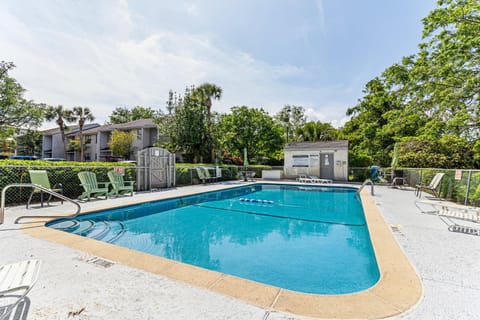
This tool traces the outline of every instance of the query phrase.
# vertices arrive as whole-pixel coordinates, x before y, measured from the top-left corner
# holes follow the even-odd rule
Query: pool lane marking
[[[308,219],[292,217],[276,215],[264,213],[250,211],[242,210],[227,208],[222,208],[211,206],[196,204],[194,206],[203,208],[220,210],[227,211],[237,212],[255,215],[277,218],[287,219],[301,221],[316,223],[333,224],[340,225],[358,227],[367,225],[365,224],[367,223],[359,224],[352,224],[339,222],[325,221],[320,220]]]

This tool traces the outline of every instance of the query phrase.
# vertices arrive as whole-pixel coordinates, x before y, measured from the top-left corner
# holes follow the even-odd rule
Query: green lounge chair
[[[95,173],[86,171],[78,173],[78,177],[84,190],[84,192],[80,195],[78,199],[82,200],[86,199],[89,201],[92,196],[96,198],[97,197],[104,195],[106,200],[108,196],[108,188],[109,182],[97,182],[97,179]],[[105,187],[101,187],[102,184]]]
[[[209,169],[205,167],[200,167],[204,172],[205,179],[208,181],[216,181],[217,178],[216,177],[212,177],[212,175],[210,173]]]
[[[135,181],[125,181],[123,180],[123,176],[119,173],[115,171],[109,171],[108,174],[109,179],[111,184],[112,184],[113,188],[109,195],[113,195],[117,197],[118,195],[122,195],[130,193],[131,196],[133,196],[134,186]]]
[[[196,167],[197,174],[199,178],[202,182],[203,183],[205,183],[207,179],[207,177],[205,175],[204,171],[202,167]]]
[[[51,187],[46,170],[29,170],[30,180],[32,184],[36,184],[55,192],[63,195],[63,188],[62,184],[58,183],[54,185],[54,188]],[[26,207],[28,209],[31,201],[34,194],[40,193],[41,203],[41,207],[43,207],[44,199],[44,191],[40,189],[34,188],[28,200]],[[48,206],[52,196],[52,194],[49,194],[47,201]],[[62,205],[64,200],[61,200]]]

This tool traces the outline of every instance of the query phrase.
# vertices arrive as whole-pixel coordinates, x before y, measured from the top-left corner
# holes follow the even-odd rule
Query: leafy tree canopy
[[[222,115],[219,125],[222,139],[220,143],[225,149],[230,150],[233,155],[242,156],[244,148],[247,148],[249,160],[252,159],[259,163],[264,159],[273,159],[283,153],[282,129],[279,124],[275,122],[269,114],[261,108],[250,108],[246,106],[238,106],[231,108],[231,114]]]
[[[135,137],[133,133],[116,130],[112,132],[111,138],[108,144],[110,149],[114,155],[118,155],[128,159],[130,155],[133,150],[133,144]]]
[[[302,106],[289,105],[285,105],[280,112],[275,115],[275,118],[279,123],[282,127],[285,133],[285,143],[288,143],[292,141],[298,141],[297,129],[303,125],[306,121],[305,110]]]
[[[44,117],[45,105],[36,103],[23,97],[25,90],[17,81],[8,74],[15,66],[12,62],[0,61],[0,133],[7,131],[12,131],[16,129],[37,127],[41,124]]]
[[[299,141],[308,141],[312,142],[317,141],[329,141],[336,140],[339,134],[339,131],[333,127],[330,123],[314,122],[307,122],[295,130]]]
[[[125,123],[141,119],[151,119],[156,117],[158,112],[153,109],[149,107],[136,106],[132,109],[125,107],[118,107],[114,109],[107,122],[109,124],[118,124]]]
[[[367,83],[364,93],[358,104],[347,111],[347,115],[352,116],[351,120],[344,125],[341,135],[350,141],[351,151],[354,155],[351,159],[370,159],[374,163],[386,166],[390,163],[394,142],[400,142],[408,156],[400,157],[400,166],[409,166],[480,167],[474,151],[480,135],[479,121],[480,63],[480,2],[476,0],[439,0],[435,9],[424,19],[423,39],[419,46],[419,52],[405,58],[389,67],[379,76]],[[417,150],[414,155],[410,150]]]

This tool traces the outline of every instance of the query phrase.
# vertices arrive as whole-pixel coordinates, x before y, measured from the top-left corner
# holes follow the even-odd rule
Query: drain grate
[[[390,225],[392,231],[395,232],[401,233],[400,229],[400,225]]]
[[[115,264],[114,263],[103,259],[98,257],[94,257],[87,259],[86,262],[92,264],[106,268],[108,268]]]

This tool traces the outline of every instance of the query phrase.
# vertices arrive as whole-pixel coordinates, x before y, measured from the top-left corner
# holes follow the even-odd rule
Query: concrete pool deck
[[[95,260],[95,256],[102,256],[105,244],[91,253],[86,253],[84,245],[93,240],[87,239],[83,241],[72,235],[61,236],[64,245],[52,242],[60,240],[56,232],[50,233],[51,238],[47,241],[33,236],[40,228],[23,220],[21,225],[12,224],[17,216],[46,213],[36,206],[27,211],[23,206],[6,208],[6,223],[0,226],[0,264],[31,258],[41,259],[43,263],[40,279],[28,296],[31,302],[27,319],[164,319],[307,319],[269,306],[272,292],[255,292],[255,287],[247,292],[246,301],[250,297],[265,297],[266,301],[250,301],[246,303],[228,296],[233,288],[243,285],[234,281],[216,292],[199,287],[209,286],[211,273],[202,269],[200,275],[178,263],[168,266],[162,263],[148,264],[134,268],[127,266],[139,262],[138,256],[133,257],[127,249],[121,249],[112,266],[104,267],[101,260]],[[480,297],[480,237],[449,232],[445,224],[437,217],[420,213],[414,204],[415,197],[411,190],[399,190],[376,186],[373,199],[387,223],[393,227],[394,235],[420,276],[424,286],[424,298],[407,312],[395,317],[399,319],[473,319],[480,313],[479,301]],[[82,203],[83,212],[104,208],[110,205],[122,205],[195,192],[200,192],[223,187],[218,185],[203,185],[153,193],[137,194],[132,198],[128,197]],[[69,204],[60,205],[55,203],[47,211],[61,213],[74,212],[74,206]],[[348,309],[355,305],[347,303],[343,306],[327,305],[323,309]],[[171,271],[164,276],[154,274],[162,269]],[[364,313],[357,313],[357,318],[370,318]],[[391,292],[401,300],[403,292]],[[327,318],[335,318],[343,314],[333,313]],[[19,226],[28,228],[25,233],[18,230]],[[184,275],[177,281],[179,273]],[[191,281],[185,281],[185,277],[190,277]],[[368,306],[377,310],[379,306]],[[220,281],[212,280],[216,285]]]

